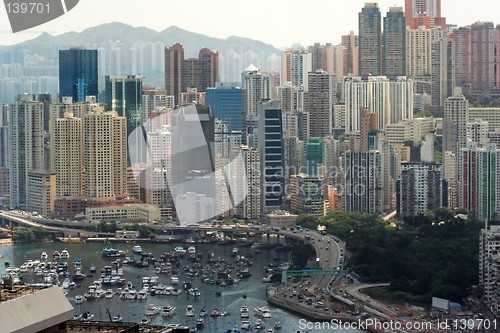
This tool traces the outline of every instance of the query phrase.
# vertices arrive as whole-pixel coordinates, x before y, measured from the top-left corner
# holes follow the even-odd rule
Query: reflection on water
[[[201,290],[201,297],[193,297],[184,292],[178,296],[150,296],[145,300],[120,300],[117,294],[112,298],[100,298],[92,302],[86,301],[81,304],[74,304],[75,296],[84,294],[90,284],[100,276],[101,269],[106,265],[110,265],[113,259],[101,257],[101,250],[111,244],[74,244],[52,243],[36,243],[32,244],[17,244],[0,246],[0,253],[3,257],[0,262],[0,273],[5,273],[5,260],[18,267],[28,260],[40,260],[41,251],[46,251],[50,259],[54,250],[61,252],[65,247],[70,253],[70,262],[77,258],[81,258],[83,262],[83,272],[88,275],[91,264],[96,265],[97,273],[92,277],[87,277],[74,288],[68,289],[68,298],[75,308],[75,313],[83,313],[87,311],[95,315],[95,320],[110,320],[109,315],[113,316],[119,314],[127,321],[140,322],[145,316],[145,311],[150,304],[160,307],[173,304],[176,308],[174,316],[166,318],[159,315],[150,318],[153,324],[179,323],[195,326],[199,311],[205,306],[209,314],[215,307],[221,310],[225,310],[231,315],[214,318],[206,315],[204,332],[224,332],[236,325],[240,326],[240,308],[245,305],[250,309],[251,321],[256,322],[253,309],[267,304],[265,297],[266,284],[261,281],[264,276],[264,267],[269,263],[277,264],[289,261],[289,254],[272,250],[265,250],[253,256],[253,264],[250,268],[251,277],[243,280],[238,284],[223,287],[203,283],[196,277],[191,280],[184,274],[182,267],[192,265],[188,260],[183,260],[178,275],[181,287],[183,282],[190,282]],[[140,290],[143,277],[158,275],[160,283],[170,285],[170,274],[156,274],[152,265],[147,268],[139,268],[132,265],[123,265],[123,277],[134,284],[135,289]],[[299,323],[300,317],[268,305],[272,312],[272,318],[266,320],[267,327],[271,328],[276,320],[281,321],[283,328],[280,332],[295,332],[300,328]],[[209,252],[213,252],[216,258],[227,258],[229,262],[233,261],[231,245],[195,244],[197,252],[205,255],[200,262],[205,266]],[[172,251],[177,244],[162,244],[140,243],[144,252],[151,252],[157,258],[163,253]],[[131,252],[134,244],[128,243],[112,244],[117,249],[126,251],[128,256],[132,258],[141,257]],[[195,317],[186,317],[186,306],[192,304],[197,312]],[[240,247],[240,255],[244,256],[253,252],[249,247]],[[25,274],[24,278],[27,283],[33,277]],[[70,263],[70,273],[75,271]],[[221,291],[221,297],[216,296],[217,291]],[[118,287],[113,287],[115,293]],[[103,285],[103,289],[110,288]],[[338,330],[334,332],[348,332]],[[350,333],[359,331],[350,330]]]

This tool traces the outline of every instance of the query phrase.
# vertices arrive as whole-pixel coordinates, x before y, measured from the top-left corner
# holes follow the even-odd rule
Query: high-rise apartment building
[[[200,200],[212,208],[206,207],[207,211],[196,211],[190,218],[194,216],[203,218],[197,221],[191,220],[194,224],[212,218],[214,210],[215,186],[215,168],[214,137],[215,127],[213,114],[209,107],[196,104],[183,106],[174,110],[171,118],[172,124],[171,128],[172,134],[172,182],[170,188],[176,207],[177,217],[182,224],[188,221],[181,215],[188,212],[189,205],[193,205],[190,209],[194,210],[201,209]],[[181,201],[183,202],[181,213],[178,206]]]
[[[363,77],[372,76],[377,76],[382,74],[382,63],[381,59],[382,55],[382,36],[381,13],[377,3],[366,3],[359,15],[359,41],[358,64],[359,75]]]
[[[61,97],[71,96],[75,102],[81,102],[85,101],[86,97],[90,95],[94,96],[98,96],[98,54],[97,50],[90,50],[73,48],[69,50],[59,50],[59,93]]]
[[[421,26],[423,26],[428,29],[434,27],[439,26],[445,29],[446,27],[446,21],[444,17],[441,17],[441,0],[405,0],[405,14],[408,26],[412,29],[416,29]]]
[[[275,100],[262,102],[259,108],[259,147],[261,158],[262,182],[262,211],[265,213],[281,208],[284,191],[283,169],[284,171],[283,158],[282,113],[279,101]]]
[[[333,113],[333,106],[336,102],[336,88],[335,75],[319,69],[317,71],[308,73],[308,83],[309,89],[305,94],[304,112],[305,111],[309,113],[310,129],[310,135],[316,137],[322,137],[332,135]]]
[[[358,76],[359,74],[358,68],[359,62],[358,58],[359,46],[359,36],[355,35],[352,30],[349,35],[343,35],[341,39],[341,46],[346,49],[343,54],[343,71],[344,75],[349,75]]]
[[[307,76],[310,71],[312,71],[312,54],[308,51],[301,49],[290,49],[282,52],[281,65],[281,85],[291,85],[297,87],[303,87],[304,91],[308,91],[308,80]]]
[[[320,43],[316,43],[312,46],[309,46],[308,50],[311,54],[312,62],[312,66],[311,70],[314,71],[321,69],[329,73],[335,73],[334,60],[335,48],[330,42],[325,45],[321,45]]]
[[[491,225],[481,230],[479,252],[479,285],[484,289],[484,301],[489,310],[491,310],[496,316],[500,315],[500,298],[498,294],[498,283],[500,279],[500,226],[496,225]]]
[[[433,211],[443,206],[446,206],[447,202],[443,200],[446,195],[446,188],[443,183],[443,178],[442,165],[433,163],[401,163],[401,175],[397,185],[397,192],[396,196],[397,202],[397,215],[400,217],[411,217],[421,215],[426,215],[429,211]]]
[[[52,154],[52,158],[53,162],[52,167],[55,173],[55,194],[56,198],[80,198],[83,193],[83,163],[82,154],[83,144],[82,119],[74,116],[71,112],[66,112],[63,117],[55,119],[54,122],[53,137],[51,138]]]
[[[159,208],[162,219],[172,219],[174,215],[174,207],[172,197],[170,190],[170,185],[172,182],[172,166],[171,159],[172,135],[170,126],[166,125],[161,129],[157,131],[152,131],[147,133],[149,152],[148,168],[146,170],[146,179],[145,183],[146,197],[146,203],[154,205]]]
[[[178,105],[181,100],[181,93],[186,92],[188,87],[196,88],[198,92],[205,92],[208,87],[215,87],[216,82],[219,81],[219,54],[210,50],[205,48],[201,49],[197,58],[184,59],[184,50],[181,44],[177,43],[170,47],[165,47],[165,89],[169,95],[173,95],[175,99],[175,104]]]
[[[27,209],[27,200],[29,191],[28,176],[29,172],[34,171],[45,171],[44,148],[44,107],[42,102],[33,102],[32,95],[25,95],[20,97],[19,101],[11,105],[9,113],[9,131],[8,135],[9,155],[9,188],[10,205],[12,208]]]
[[[248,115],[255,116],[259,113],[257,111],[260,104],[263,100],[267,100],[271,99],[272,92],[272,88],[273,88],[270,75],[266,73],[261,72],[259,69],[252,65],[251,65],[246,68],[242,74],[242,80],[243,86],[245,90],[246,96],[246,108],[245,117],[250,116]]]
[[[142,117],[142,121],[143,123],[151,119],[153,115],[166,111],[171,111],[175,108],[174,100],[174,96],[168,95],[166,90],[152,89],[147,89],[147,90],[143,88],[142,93],[142,108],[143,112]]]
[[[244,200],[237,206],[237,214],[245,219],[259,219],[261,214],[261,176],[262,174],[261,169],[260,154],[259,150],[246,146],[242,146],[240,150],[242,165],[238,166],[237,175],[235,176],[240,178],[242,176],[241,171],[244,171],[246,182],[244,185],[247,189],[236,189],[246,194]]]
[[[443,132],[443,151],[453,151],[456,155],[461,148],[465,148],[467,143],[467,134],[468,112],[469,102],[461,92],[461,89],[457,88],[454,93],[454,95],[446,99],[444,107]]]
[[[500,201],[498,197],[498,190],[500,187],[500,180],[498,176],[500,169],[500,151],[495,144],[489,144],[484,148],[479,148],[476,143],[471,142],[467,144],[467,148],[460,149],[458,157],[458,181],[459,187],[458,191],[459,207],[465,208],[470,213],[474,215],[478,220],[487,222],[493,220],[495,216],[500,212]]]
[[[347,212],[360,212],[381,213],[383,210],[382,183],[383,173],[382,154],[378,151],[356,152],[348,151],[343,154],[343,170],[344,174],[342,186],[343,190],[342,196],[343,202],[343,209]]]
[[[127,197],[127,149],[126,118],[118,115],[115,111],[105,112],[103,107],[96,107],[94,111],[83,116],[83,165],[85,172],[84,191],[84,196],[90,201],[98,202],[111,201]]]
[[[291,176],[290,185],[291,209],[304,214],[308,214],[316,216],[324,216],[326,213],[324,189],[325,185],[322,178],[301,173],[300,174]]]
[[[384,129],[386,125],[396,123],[404,119],[413,118],[413,94],[414,82],[404,77],[400,77],[396,80],[390,80],[384,76],[371,76],[365,80],[360,77],[351,77],[346,80],[344,89],[345,93],[346,114],[346,131],[351,132],[356,132],[360,131],[361,121],[361,115],[360,110],[366,108],[378,115],[378,130]]]
[[[406,76],[406,22],[402,7],[391,7],[384,20],[383,39],[383,64],[384,74],[390,78],[395,78],[399,76]]]

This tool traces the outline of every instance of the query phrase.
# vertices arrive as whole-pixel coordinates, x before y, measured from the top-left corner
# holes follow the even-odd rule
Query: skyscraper
[[[85,172],[84,191],[84,195],[88,200],[96,203],[126,198],[128,196],[127,185],[127,152],[126,119],[115,112],[105,112],[103,107],[96,107],[94,111],[87,114],[83,117],[83,165]]]
[[[305,94],[304,110],[310,114],[310,135],[316,137],[324,137],[332,134],[333,114],[333,106],[336,102],[336,88],[335,75],[319,69],[318,71],[308,73],[308,83],[309,89]]]
[[[185,203],[182,211],[185,212],[189,205],[194,204],[200,199],[193,201],[188,198],[201,198],[200,195],[204,198],[213,202],[215,195],[215,164],[214,141],[214,118],[210,108],[206,106],[196,105],[187,105],[174,110],[171,119],[172,123],[171,127],[172,133],[172,182],[170,188],[176,207],[179,220],[184,223],[182,212],[178,211],[179,198]],[[214,208],[212,203],[212,208],[205,213],[201,211],[197,212],[194,216],[202,217],[202,219],[197,221],[191,221],[194,223],[200,222],[213,217],[206,214],[213,213]],[[190,206],[192,210],[199,209],[194,206]]]
[[[207,88],[206,93],[206,103],[213,111],[215,118],[222,120],[227,121],[228,127],[228,131],[242,131],[245,123],[245,109],[244,109],[246,93],[246,89],[241,89],[239,85],[228,83],[224,83],[218,82],[215,88]]]
[[[52,147],[53,163],[52,167],[56,175],[56,198],[81,198],[83,187],[83,169],[82,150],[83,146],[82,125],[82,119],[74,116],[71,112],[66,112],[63,118],[56,118],[54,122],[53,136],[51,139]]]
[[[318,137],[311,137],[306,140],[305,147],[305,156],[307,175],[315,177],[319,176],[320,167],[324,164],[323,152],[323,142],[322,138]]]
[[[377,3],[366,3],[365,6],[359,14],[359,51],[358,55],[359,67],[359,75],[363,77],[370,76],[377,76],[382,74],[382,61],[381,63],[382,50],[381,13]]]
[[[456,88],[453,96],[446,99],[444,106],[443,131],[443,151],[452,151],[458,155],[459,150],[466,147],[467,139],[468,109],[469,105],[468,101],[462,93],[460,88]]]
[[[355,35],[352,30],[349,35],[343,35],[341,41],[341,45],[345,48],[343,64],[343,71],[344,75],[352,75],[356,76],[359,75],[358,67],[359,63],[358,57],[359,47],[359,36]]]
[[[459,207],[465,208],[479,220],[488,222],[494,219],[496,215],[500,213],[500,201],[498,197],[498,190],[500,187],[500,179],[498,175],[500,171],[500,151],[495,144],[489,144],[484,148],[479,148],[476,143],[471,142],[464,148],[460,150],[458,159],[459,199]]]
[[[423,26],[428,29],[434,27],[439,26],[444,29],[446,28],[446,22],[445,18],[441,17],[441,0],[405,0],[405,14],[407,25],[412,29],[416,29],[421,26]]]
[[[433,163],[403,163],[401,166],[401,178],[398,182],[397,189],[397,213],[399,217],[411,217],[419,215],[425,215],[429,211],[435,211],[436,209],[447,205],[446,200],[443,200],[446,195],[446,187],[444,186],[443,179],[442,165]]]
[[[263,212],[269,212],[281,208],[284,191],[283,170],[284,172],[283,157],[282,120],[282,113],[279,101],[275,100],[261,102],[259,109],[259,147],[261,158],[262,182],[262,208]]]
[[[346,122],[346,130],[356,132],[360,130],[361,123],[360,114],[361,109],[366,108],[377,114],[378,122],[378,129],[383,130],[387,124],[395,124],[401,120],[413,117],[413,92],[414,82],[403,77],[397,79],[392,81],[384,76],[372,76],[365,80],[359,77],[352,77],[347,80],[345,84]]]
[[[384,74],[390,78],[394,78],[398,76],[406,76],[406,23],[402,7],[391,7],[384,20],[383,41],[384,48],[383,51],[383,62]]]
[[[59,50],[59,92],[61,97],[71,96],[75,102],[80,102],[85,101],[86,96],[92,95],[94,96],[98,96],[98,57],[97,50],[90,50],[73,48],[69,50]]]
[[[114,111],[120,116],[126,118],[127,126],[127,137],[138,126],[142,124],[142,75],[107,75],[105,78],[105,101],[107,111]]]
[[[329,73],[334,73],[334,51],[335,51],[334,47],[330,42],[325,45],[321,45],[320,43],[315,43],[314,45],[309,47],[308,49],[311,54],[312,62],[312,66],[311,70],[314,71],[321,69]]]
[[[308,81],[307,76],[310,71],[312,71],[312,56],[310,52],[303,49],[290,49],[282,52],[281,65],[281,83],[284,85],[291,85],[297,87],[303,87],[305,92],[308,90]]]
[[[208,87],[215,87],[216,82],[219,81],[219,54],[208,49],[204,48],[200,50],[198,58],[194,58],[184,59],[184,50],[181,44],[177,43],[172,46],[165,49],[165,89],[169,95],[173,95],[175,99],[175,104],[178,105],[181,100],[181,93],[187,91],[187,88],[196,88],[198,92],[205,92]]]
[[[360,212],[381,213],[383,210],[383,202],[382,183],[383,173],[382,154],[378,151],[356,152],[348,151],[344,153],[343,166],[344,175],[343,180],[343,203],[344,211],[349,212]]]
[[[44,157],[44,131],[43,127],[44,117],[44,107],[42,102],[33,102],[32,95],[23,95],[19,101],[11,105],[9,116],[9,128],[8,137],[9,153],[10,205],[12,208],[27,209],[27,200],[29,191],[28,184],[28,174],[32,171],[44,171],[45,164]]]

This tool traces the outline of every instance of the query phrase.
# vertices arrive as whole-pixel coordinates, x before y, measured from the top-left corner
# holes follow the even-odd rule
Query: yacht
[[[186,316],[188,317],[192,317],[196,314],[195,313],[193,305],[187,305],[186,310]]]
[[[179,247],[175,247],[174,251],[178,254],[186,254],[186,250],[181,246],[177,246]]]
[[[145,289],[141,289],[141,290],[137,292],[137,299],[140,300],[145,300],[147,297],[147,291]]]
[[[196,322],[196,326],[198,330],[202,330],[204,326],[204,319],[202,318],[198,318]]]
[[[125,254],[125,252],[112,248],[105,248],[101,251],[101,255],[104,257],[117,257],[124,256]]]
[[[62,250],[60,254],[60,258],[64,260],[65,259],[69,259],[70,257],[70,255],[67,249],[63,249],[65,250]]]
[[[249,318],[249,311],[247,307],[246,306],[242,306],[240,310],[240,317],[243,318]]]
[[[174,315],[176,308],[172,305],[166,305],[168,306],[164,306],[161,311],[161,316],[166,317]]]
[[[243,319],[241,322],[240,328],[245,330],[249,330],[251,329],[251,325],[249,320],[247,319]]]
[[[257,319],[257,320],[254,327],[255,330],[261,330],[265,329],[265,325],[263,320],[261,319]]]
[[[145,316],[154,316],[159,314],[162,309],[159,307],[154,306],[153,304],[149,304],[148,308],[146,309]]]
[[[135,245],[132,250],[133,253],[140,254],[142,253],[142,247],[139,245]]]
[[[254,308],[255,314],[257,316],[264,318],[271,318],[271,311],[266,307],[268,306],[261,306],[263,307],[258,307]]]
[[[94,315],[87,311],[82,314],[80,319],[83,321],[91,321],[94,317]]]
[[[55,250],[57,251],[53,251],[52,257],[53,255],[53,260],[57,261],[58,260],[60,259],[60,255],[59,251]]]
[[[46,251],[43,251],[41,255],[41,259],[42,261],[46,261],[48,259],[48,255]]]
[[[214,308],[211,313],[210,316],[213,317],[218,317],[220,314],[219,310],[216,308]]]
[[[179,284],[179,280],[178,277],[174,276],[171,276],[171,284],[173,285],[177,285]]]
[[[105,292],[104,297],[110,299],[108,298],[113,298],[114,294],[114,293],[112,289],[107,289]]]
[[[123,318],[120,314],[116,314],[118,315],[113,316],[112,321],[113,322],[123,322]]]
[[[198,297],[201,296],[201,293],[197,287],[192,287],[194,288],[189,289],[189,294],[194,297]]]

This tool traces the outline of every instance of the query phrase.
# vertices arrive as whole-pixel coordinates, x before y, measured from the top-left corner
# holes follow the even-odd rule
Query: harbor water
[[[172,305],[176,308],[174,316],[165,317],[158,315],[149,317],[152,324],[164,325],[176,323],[182,325],[195,326],[200,310],[204,307],[209,314],[205,317],[205,325],[201,332],[223,332],[241,324],[240,309],[243,305],[249,308],[251,322],[255,321],[254,308],[266,305],[271,309],[272,318],[265,320],[266,328],[272,328],[276,320],[282,323],[282,332],[297,332],[303,328],[304,318],[267,304],[265,295],[267,284],[262,281],[265,276],[265,267],[270,263],[277,265],[288,262],[290,258],[289,252],[279,252],[272,249],[263,249],[256,253],[249,247],[238,247],[238,255],[251,258],[252,264],[248,269],[251,275],[248,279],[242,279],[236,284],[223,286],[205,283],[198,277],[187,276],[184,267],[190,267],[192,263],[189,259],[183,259],[176,275],[179,279],[178,288],[182,289],[184,282],[199,288],[201,295],[195,298],[184,290],[179,296],[165,295],[150,295],[144,300],[128,300],[119,298],[118,286],[103,286],[103,290],[113,288],[115,295],[111,298],[102,297],[92,301],[85,301],[80,304],[75,304],[75,296],[84,294],[92,282],[101,276],[101,271],[104,266],[111,266],[115,258],[106,258],[101,255],[102,248],[112,247],[126,252],[126,256],[136,260],[140,259],[142,255],[131,252],[134,245],[140,245],[143,253],[152,253],[155,258],[159,258],[163,253],[172,252],[176,246],[195,246],[197,254],[202,254],[199,263],[207,267],[209,254],[213,253],[212,259],[233,263],[235,259],[234,247],[238,245],[153,243],[120,243],[106,244],[98,243],[76,244],[52,242],[47,243],[13,244],[0,246],[0,274],[6,273],[5,261],[12,267],[18,267],[30,260],[41,260],[41,254],[44,250],[51,260],[53,252],[67,249],[70,255],[68,260],[69,273],[74,274],[72,262],[79,257],[82,263],[82,271],[86,277],[76,283],[75,287],[67,289],[67,296],[75,309],[75,314],[90,313],[94,315],[94,320],[109,320],[113,316],[120,315],[124,321],[139,322],[144,319],[147,308],[151,305],[158,307]],[[141,290],[143,277],[159,276],[158,282],[167,285],[171,284],[171,274],[157,273],[153,265],[144,268],[125,264],[121,266],[123,273],[123,278],[131,282],[136,290]],[[24,283],[38,282],[35,276],[29,272],[20,273]],[[211,317],[210,314],[214,308],[227,311],[228,315],[221,317]],[[192,317],[186,317],[186,309],[187,305],[193,305],[196,315]],[[362,331],[334,329],[327,332],[343,332],[356,333]],[[96,272],[90,277],[90,265],[96,266]],[[312,330],[313,333],[327,330]]]

